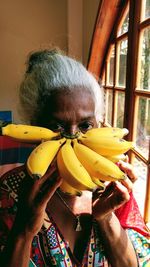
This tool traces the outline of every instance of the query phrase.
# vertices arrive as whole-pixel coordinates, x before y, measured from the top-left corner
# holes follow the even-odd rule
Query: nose
[[[76,136],[79,132],[80,131],[78,127],[79,126],[73,125],[70,126],[65,129],[64,128],[63,134],[64,136],[72,138],[72,137]]]
[[[74,135],[79,131],[79,128],[75,125],[71,125],[73,126],[70,126],[69,130],[69,134]]]

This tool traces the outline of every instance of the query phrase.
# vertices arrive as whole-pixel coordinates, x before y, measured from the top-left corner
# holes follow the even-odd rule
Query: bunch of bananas
[[[121,171],[115,163],[121,159],[124,160],[126,152],[134,147],[134,143],[124,140],[123,137],[128,134],[128,130],[124,128],[123,129],[115,127],[94,128],[83,134],[81,133],[72,137],[67,136],[56,133],[46,128],[34,126],[10,124],[1,128],[1,134],[15,138],[24,142],[37,142],[39,143],[29,156],[27,160],[27,168],[29,173],[33,178],[38,177],[39,178],[43,176],[54,159],[55,157],[57,160],[57,164],[60,175],[63,179],[61,186],[62,190],[72,195],[81,195],[83,190],[88,190],[92,191],[97,187],[104,187],[104,181],[112,181],[125,179],[126,177],[125,173]]]

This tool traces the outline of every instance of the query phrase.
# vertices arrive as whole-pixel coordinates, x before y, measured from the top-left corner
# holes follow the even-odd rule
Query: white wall
[[[68,54],[73,56],[79,60],[83,61],[82,60],[82,56],[83,38],[83,4],[81,0],[75,0],[77,1],[69,0],[68,1],[68,42]]]
[[[98,0],[12,0],[7,0],[3,1],[0,1],[0,34],[1,38],[0,45],[0,110],[13,110],[14,123],[19,121],[19,116],[17,113],[17,97],[19,84],[23,74],[25,66],[26,55],[31,51],[46,47],[51,45],[55,45],[79,59],[86,65],[87,61],[91,38],[97,12]]]
[[[93,32],[97,16],[98,9],[100,0],[83,0],[83,39],[82,56],[83,62],[86,66],[87,65],[89,53],[91,43],[92,39]]]

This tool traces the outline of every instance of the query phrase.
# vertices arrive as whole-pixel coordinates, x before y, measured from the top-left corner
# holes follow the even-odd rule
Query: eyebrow
[[[86,116],[80,119],[82,120],[79,121],[84,121],[94,119],[95,115],[96,114],[93,113],[89,114]],[[64,122],[64,120],[58,117],[56,116],[58,115],[52,115],[51,120],[53,120],[57,121],[61,123],[62,122]]]
[[[81,121],[90,120],[94,118],[94,113],[93,115],[85,117],[86,118],[81,119]]]

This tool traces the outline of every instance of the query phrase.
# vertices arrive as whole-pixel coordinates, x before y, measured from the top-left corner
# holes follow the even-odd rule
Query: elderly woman
[[[91,191],[84,191],[81,196],[71,196],[61,191],[60,187],[62,180],[57,169],[55,161],[44,176],[40,180],[35,180],[30,177],[26,170],[26,165],[17,168],[2,176],[1,189],[1,211],[0,236],[1,252],[0,265],[4,267],[53,266],[89,266],[98,267],[102,266],[123,267],[131,267],[144,266],[148,262],[150,258],[148,250],[148,234],[145,229],[141,234],[138,230],[135,230],[122,227],[121,223],[116,214],[117,210],[123,207],[130,202],[130,197],[132,194],[132,182],[136,177],[130,165],[126,163],[121,162],[117,165],[129,176],[123,183],[118,183],[110,182],[102,194],[93,196]],[[103,119],[104,107],[104,95],[103,90],[99,85],[96,80],[85,68],[82,64],[54,49],[36,52],[30,55],[26,72],[20,88],[20,95],[21,111],[26,123],[33,125],[42,126],[67,135],[74,135],[79,131],[84,133],[92,128],[96,128]],[[13,199],[13,194],[9,195],[4,186],[11,177],[16,181],[15,196]],[[81,225],[77,232],[77,221]],[[145,249],[142,245],[145,241]],[[23,177],[23,179],[18,179],[18,177]]]

